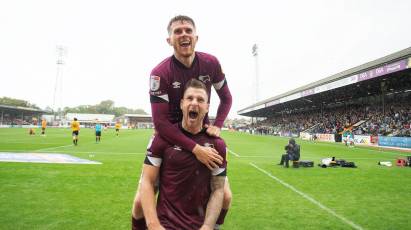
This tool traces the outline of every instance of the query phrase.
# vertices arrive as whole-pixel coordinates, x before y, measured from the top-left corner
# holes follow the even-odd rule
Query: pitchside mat
[[[37,153],[17,153],[3,152],[1,153],[0,154],[0,162],[18,162],[41,163],[50,163],[73,164],[100,164],[102,163],[96,161],[92,161],[85,159],[78,158],[70,155],[64,154]]]

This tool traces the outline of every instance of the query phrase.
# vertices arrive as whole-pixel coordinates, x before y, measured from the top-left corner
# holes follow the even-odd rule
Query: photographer
[[[292,137],[289,141],[288,145],[285,146],[286,153],[282,155],[279,165],[284,165],[285,162],[285,167],[289,168],[289,162],[290,160],[294,161],[298,161],[300,157],[300,147],[295,141]]]

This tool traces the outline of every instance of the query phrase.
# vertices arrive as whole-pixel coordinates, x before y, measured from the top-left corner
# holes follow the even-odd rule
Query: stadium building
[[[396,140],[390,139],[391,145],[396,146],[400,145],[411,148],[410,130],[411,114],[411,46],[409,48],[333,75],[326,78],[256,103],[238,111],[239,115],[257,118],[258,122],[253,124],[250,129],[257,133],[287,136],[301,136],[305,138],[314,135],[328,141],[340,141],[341,131],[348,126],[358,135],[365,135],[367,140],[360,140],[360,142],[379,143],[378,139],[384,139],[384,137],[402,137],[407,139]]]
[[[45,111],[33,108],[17,106],[1,105],[0,106],[0,127],[14,127],[12,126],[23,127],[33,125],[37,125],[40,120],[41,122],[41,118],[43,114],[48,113]]]
[[[81,126],[86,127],[92,127],[97,121],[100,123],[104,125],[110,126],[114,126],[115,123],[114,120],[115,115],[105,114],[93,114],[73,113],[67,113],[66,116],[66,122],[67,122],[66,126],[68,126],[75,117],[79,121]]]
[[[147,114],[124,114],[124,115],[119,117],[119,119],[123,125],[127,126],[129,128],[140,128],[138,129],[145,128],[153,128],[154,126],[153,122],[152,121],[152,116]]]

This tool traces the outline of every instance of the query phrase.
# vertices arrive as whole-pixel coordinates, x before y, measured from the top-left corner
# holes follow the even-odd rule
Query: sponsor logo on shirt
[[[205,76],[201,75],[197,78],[204,83],[208,82],[206,81],[210,82],[211,80],[210,81],[210,76],[208,75]]]
[[[205,147],[209,147],[214,148],[214,145],[209,143],[205,143],[204,145]]]
[[[181,83],[176,81],[172,83],[174,89],[175,88],[180,88]]]
[[[182,151],[181,147],[176,145],[172,148],[175,150]]]
[[[157,91],[159,89],[160,85],[160,77],[158,76],[151,76],[150,79],[150,87],[151,91]]]
[[[161,91],[154,91],[156,92],[151,91],[150,94],[151,95],[156,96],[161,95],[164,93]]]

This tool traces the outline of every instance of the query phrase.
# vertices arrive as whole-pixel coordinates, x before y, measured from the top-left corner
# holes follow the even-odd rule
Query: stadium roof
[[[2,105],[0,105],[0,109],[14,110],[21,111],[26,111],[38,113],[49,113],[46,111],[34,108],[18,106]]]
[[[247,116],[250,112],[274,105],[282,103],[309,95],[310,95],[344,86],[377,77],[383,76],[390,73],[402,70],[406,68],[411,68],[411,47],[405,49],[378,59],[330,76],[321,80],[314,82],[290,91],[267,99],[256,103],[238,111],[238,114]]]

